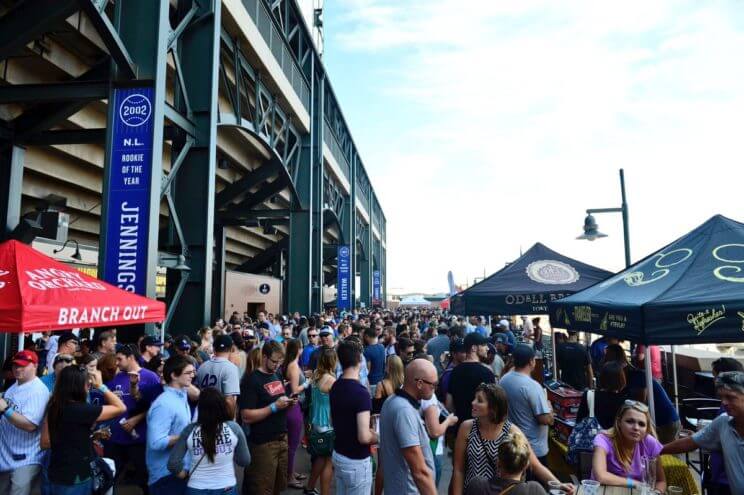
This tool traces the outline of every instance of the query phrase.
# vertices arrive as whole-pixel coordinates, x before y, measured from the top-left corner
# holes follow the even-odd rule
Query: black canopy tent
[[[682,344],[740,342],[744,340],[744,224],[717,214],[692,231],[605,281],[563,299],[549,303],[550,326],[611,336],[646,344]],[[646,358],[647,380],[650,383],[650,361]],[[676,386],[676,366],[674,370],[675,394]]]
[[[537,243],[516,260],[482,281],[451,297],[451,313],[465,315],[493,315],[544,314],[548,312],[548,303],[573,294],[608,278],[612,273],[565,256],[552,250],[541,243]]]

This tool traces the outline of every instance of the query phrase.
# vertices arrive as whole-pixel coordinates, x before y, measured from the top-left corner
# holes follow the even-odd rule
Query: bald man
[[[432,363],[425,359],[415,359],[406,367],[404,385],[385,401],[381,411],[380,424],[381,437],[380,444],[385,493],[394,493],[398,495],[417,494],[436,495],[434,459],[425,425],[420,413],[421,399],[431,399],[437,386],[438,377],[436,369]]]

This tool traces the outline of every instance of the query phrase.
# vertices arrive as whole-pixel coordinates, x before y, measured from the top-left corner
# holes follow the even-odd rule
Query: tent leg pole
[[[672,358],[672,370],[673,378],[674,398],[675,406],[676,408],[679,415],[679,403],[678,384],[678,380],[676,358],[676,346],[672,344],[671,348]]]
[[[646,345],[645,350],[645,365],[646,381],[647,399],[650,415],[655,425],[655,421],[656,417],[655,414],[653,386],[653,382],[651,360],[650,345]]]
[[[552,359],[553,371],[552,369],[553,380],[558,381],[557,355],[556,343],[555,334],[555,328],[551,326],[551,341],[552,355]]]
[[[24,343],[25,338],[25,334],[24,332],[20,332],[18,335],[18,350],[19,352],[23,350],[24,350],[24,346],[25,342]]]

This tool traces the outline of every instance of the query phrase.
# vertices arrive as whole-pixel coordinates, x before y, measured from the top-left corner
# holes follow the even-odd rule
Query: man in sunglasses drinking
[[[736,371],[720,373],[716,379],[715,384],[716,390],[721,400],[721,404],[726,414],[719,416],[710,424],[690,437],[678,439],[664,446],[661,454],[677,454],[692,451],[699,448],[722,453],[724,465],[729,484],[731,494],[739,494],[744,493],[744,444],[744,372]]]

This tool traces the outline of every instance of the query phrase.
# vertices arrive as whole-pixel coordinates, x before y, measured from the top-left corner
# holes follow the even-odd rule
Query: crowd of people
[[[434,310],[377,310],[345,312],[330,311],[313,315],[234,314],[192,334],[164,337],[142,336],[137,343],[118,344],[116,328],[49,333],[8,359],[3,368],[3,394],[0,405],[0,494],[104,494],[111,484],[134,484],[145,494],[277,494],[290,487],[306,494],[434,494],[439,492],[445,463],[453,465],[448,490],[450,494],[545,494],[548,488],[573,494],[575,485],[557,479],[548,467],[548,429],[555,417],[538,375],[543,333],[539,319],[522,318],[521,325],[504,318],[458,317]],[[584,393],[576,422],[595,417],[603,431],[593,436],[590,477],[604,484],[634,487],[646,480],[647,462],[663,453],[680,453],[702,447],[718,453],[721,493],[744,493],[744,378],[740,362],[720,359],[714,367],[723,413],[711,425],[689,437],[679,438],[680,419],[661,385],[654,380],[656,422],[650,420],[641,346],[628,361],[626,349],[613,339],[601,339],[587,349],[572,333],[562,336],[556,350],[559,377]],[[298,449],[307,449],[311,466],[307,473],[296,462]],[[659,462],[654,488],[664,491],[667,484]]]

